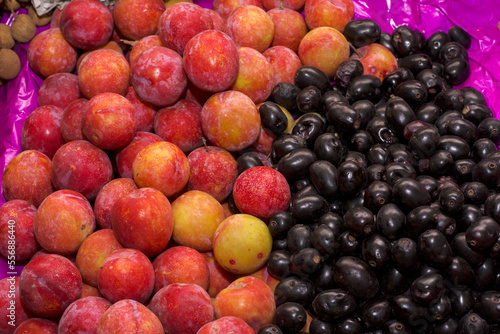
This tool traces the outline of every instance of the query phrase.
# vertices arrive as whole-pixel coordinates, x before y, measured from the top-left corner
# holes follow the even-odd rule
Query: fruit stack
[[[97,0],[75,0],[53,13],[50,26],[35,36],[27,48],[28,69],[41,79],[34,107],[19,129],[20,151],[7,162],[2,177],[2,191],[6,201],[0,208],[0,252],[7,276],[0,280],[0,333],[69,332],[114,333],[313,333],[492,333],[500,330],[500,121],[495,116],[493,97],[468,84],[477,71],[476,56],[469,55],[480,43],[458,25],[424,34],[424,30],[403,23],[386,32],[376,20],[355,16],[364,6],[351,0],[254,0],[242,1],[216,0],[206,8],[195,3],[154,0],[119,0],[109,8]]]

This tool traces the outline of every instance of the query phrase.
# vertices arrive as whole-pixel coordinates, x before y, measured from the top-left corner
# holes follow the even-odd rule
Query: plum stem
[[[202,136],[202,141],[205,148],[207,152],[208,153],[209,153],[209,149],[208,147],[207,140],[203,137]]]
[[[352,48],[354,53],[360,58],[362,58],[362,56],[357,50],[354,45],[350,42],[348,42],[349,47]]]
[[[138,41],[133,41],[122,39],[119,40],[125,44],[132,46],[134,46],[137,42]]]

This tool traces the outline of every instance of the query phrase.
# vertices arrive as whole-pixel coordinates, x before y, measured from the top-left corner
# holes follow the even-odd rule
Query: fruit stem
[[[205,148],[207,152],[208,154],[209,152],[209,150],[207,142],[205,138],[203,137],[202,136],[202,141]]]
[[[354,53],[360,58],[362,58],[362,56],[357,50],[351,42],[348,42],[349,47],[352,48]]]
[[[125,44],[129,45],[133,47],[137,42],[138,41],[133,41],[122,39],[119,40]]]

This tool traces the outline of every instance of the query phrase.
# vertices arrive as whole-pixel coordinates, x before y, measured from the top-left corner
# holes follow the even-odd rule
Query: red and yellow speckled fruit
[[[213,252],[216,260],[223,268],[231,272],[239,274],[247,274],[252,273],[264,265],[269,257],[272,247],[272,238],[266,224],[258,218],[247,214],[235,214],[222,221],[215,232],[213,240]]]
[[[241,319],[237,317],[231,316],[224,316],[224,317],[217,319],[206,324],[200,328],[197,334],[230,334],[236,331],[240,334],[254,334],[255,332],[246,322]]]
[[[133,178],[136,183],[139,187],[151,187],[161,191],[166,197],[171,197],[181,192],[188,182],[190,173],[190,167],[186,156],[179,147],[174,144],[164,141],[158,141],[147,146],[137,154],[132,166]]]
[[[160,17],[165,10],[165,5],[163,0],[146,0],[142,1],[130,0],[117,0],[112,10],[114,24],[119,33],[127,39],[135,41],[147,36],[156,34],[158,27],[158,22]]]
[[[96,333],[100,319],[105,312],[112,304],[107,300],[103,298],[89,296],[91,297],[81,298],[70,304],[63,314],[58,325],[58,333]]]

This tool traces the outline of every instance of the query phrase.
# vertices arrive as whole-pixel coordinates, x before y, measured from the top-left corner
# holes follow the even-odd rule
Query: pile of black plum
[[[397,57],[400,67],[382,80],[364,73],[359,60],[349,60],[340,65],[333,84],[324,73],[312,67],[304,66],[295,75],[296,84],[280,83],[273,89],[272,97],[259,108],[264,128],[276,134],[270,157],[274,165],[288,180],[292,191],[292,200],[289,210],[275,214],[268,223],[274,242],[268,265],[268,272],[281,280],[275,290],[277,308],[273,324],[260,329],[259,334],[277,333],[298,334],[306,322],[308,312],[312,318],[308,333],[500,333],[500,150],[500,122],[488,107],[482,93],[473,87],[455,88],[470,75],[467,52],[471,37],[459,27],[424,38],[422,34],[405,26],[397,27],[392,34],[382,33],[374,21],[360,20],[349,23],[346,36],[355,48],[375,40],[389,48]],[[248,152],[237,159],[240,171],[262,163]],[[291,111],[298,118],[290,134],[285,132],[287,119],[277,104]]]

